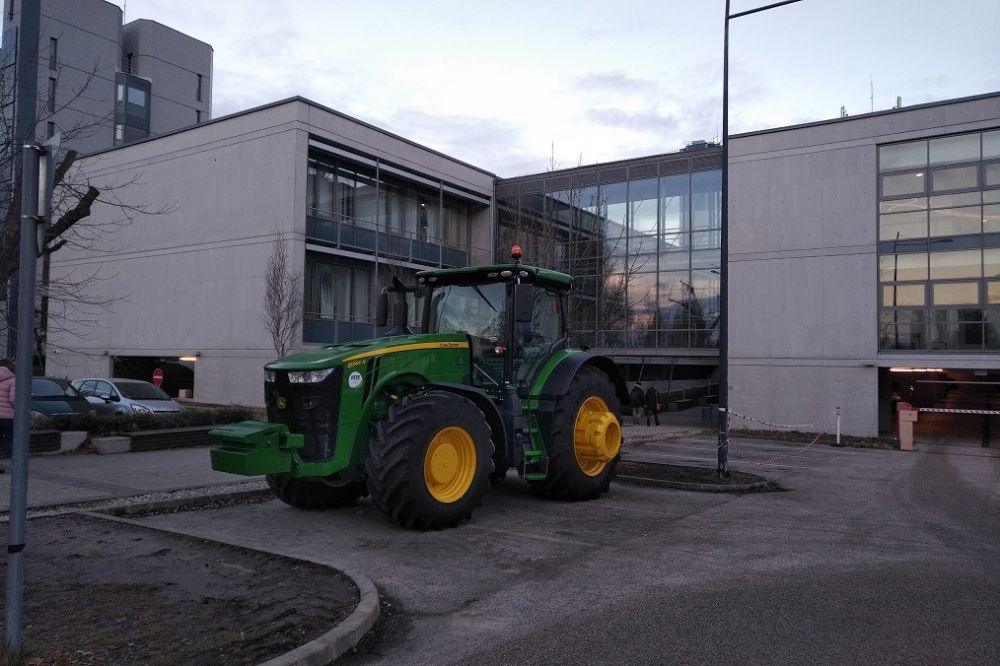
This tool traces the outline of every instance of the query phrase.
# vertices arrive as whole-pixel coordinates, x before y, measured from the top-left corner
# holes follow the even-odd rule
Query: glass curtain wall
[[[358,165],[330,157],[313,155],[309,161],[307,183],[307,235],[313,240],[350,250],[371,253],[430,266],[463,266],[468,264],[470,248],[469,203],[435,188],[379,173],[374,166]]]
[[[396,276],[411,284],[418,268],[405,266],[446,267],[469,265],[470,255],[470,218],[484,206],[447,193],[442,185],[436,188],[382,172],[373,165],[362,165],[317,152],[309,157],[307,176],[307,239],[313,244],[370,256],[368,260],[318,252],[306,252],[303,340],[308,343],[339,343],[372,337],[375,332],[373,303],[377,293]],[[411,301],[411,325],[416,325],[417,309]]]
[[[541,193],[501,197],[499,204],[499,253],[516,243],[522,246],[524,262],[565,272],[576,278],[566,319],[573,343],[590,347],[633,348],[718,348],[721,226],[721,170],[710,170],[587,185],[584,174],[571,174],[559,181],[569,185]]]
[[[995,130],[888,145],[879,147],[879,234],[880,350],[905,350],[963,352],[1000,350],[1000,130]]]

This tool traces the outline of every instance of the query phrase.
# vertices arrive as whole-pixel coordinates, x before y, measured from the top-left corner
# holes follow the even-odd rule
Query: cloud
[[[585,116],[589,121],[602,126],[625,129],[641,132],[653,132],[676,131],[681,123],[674,114],[667,114],[654,111],[644,111],[634,112],[612,107],[590,109],[586,111]]]
[[[632,77],[620,71],[611,71],[607,72],[592,72],[573,78],[570,82],[573,87],[585,92],[608,92],[653,93],[658,88],[658,84],[654,81],[646,79]]]

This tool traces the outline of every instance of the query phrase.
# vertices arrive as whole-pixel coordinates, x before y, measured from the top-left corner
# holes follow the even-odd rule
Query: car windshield
[[[116,381],[115,385],[121,394],[128,399],[139,400],[171,400],[170,396],[154,385],[147,382],[139,381]]]
[[[32,397],[37,398],[76,398],[81,396],[75,389],[65,381],[45,378],[32,378]]]
[[[487,339],[496,340],[502,337],[504,323],[505,283],[490,283],[478,285],[449,285],[436,288],[432,294],[430,332],[451,333],[461,332]]]

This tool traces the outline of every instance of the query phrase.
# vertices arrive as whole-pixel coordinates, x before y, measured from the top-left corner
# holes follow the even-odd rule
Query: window
[[[202,100],[202,94],[203,78],[201,74],[197,74],[196,93],[196,101],[201,102]]]
[[[56,106],[56,90],[57,80],[54,78],[49,78],[47,108],[50,113],[55,112]]]
[[[883,146],[879,147],[880,191],[879,214],[880,348],[884,350],[938,350],[960,352],[994,350],[1000,345],[995,325],[997,310],[983,307],[995,296],[991,279],[1000,272],[1000,199],[997,194],[1000,180],[1000,130],[991,130]]]
[[[58,62],[58,40],[55,38],[50,38],[49,51],[49,70],[56,70]]]
[[[196,124],[200,124],[201,122],[201,113],[200,109],[195,111],[196,115]]]
[[[46,138],[51,139],[55,134],[56,130],[55,129],[55,123],[51,121],[47,121]]]

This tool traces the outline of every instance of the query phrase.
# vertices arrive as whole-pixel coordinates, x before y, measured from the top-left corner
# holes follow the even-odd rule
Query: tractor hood
[[[467,348],[470,343],[466,334],[416,334],[374,339],[313,349],[293,354],[271,362],[265,365],[265,369],[291,371],[318,370],[337,366],[353,361],[400,352],[424,349]]]

